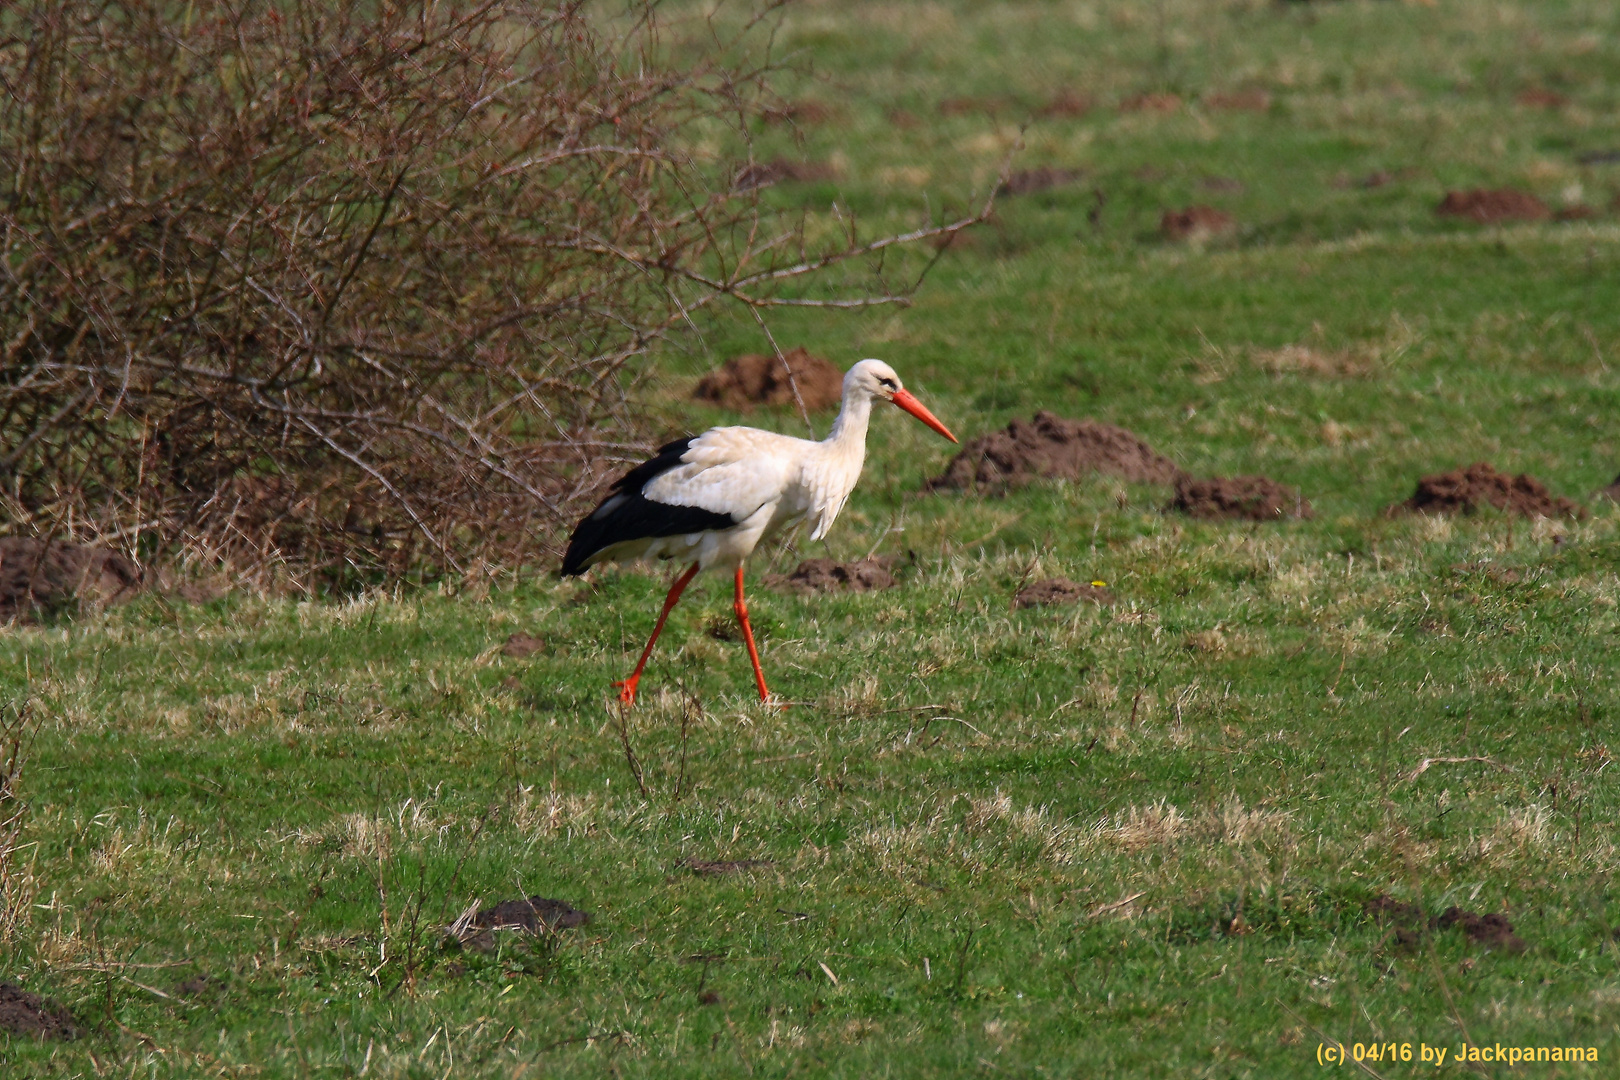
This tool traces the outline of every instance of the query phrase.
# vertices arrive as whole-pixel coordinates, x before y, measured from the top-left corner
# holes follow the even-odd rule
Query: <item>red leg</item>
[[[740,565],[736,568],[734,609],[745,635],[745,640],[762,702],[768,702],[770,697],[761,666],[755,641],[748,616],[748,612],[744,595],[744,568]]]
[[[612,684],[620,689],[619,700],[624,705],[633,705],[639,680],[670,612],[677,603],[685,588],[698,571],[700,564],[694,563],[677,579],[669,591],[651,636],[632,674],[626,679]]]

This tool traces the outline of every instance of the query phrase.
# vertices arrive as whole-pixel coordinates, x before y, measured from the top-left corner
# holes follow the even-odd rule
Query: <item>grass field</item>
[[[723,580],[701,581],[673,616],[624,732],[645,775],[637,787],[608,700],[651,626],[666,581],[630,572],[309,601],[235,594],[202,606],[149,597],[98,615],[0,632],[0,688],[38,726],[18,788],[27,805],[10,885],[31,901],[0,952],[0,977],[68,1005],[85,1031],[77,1042],[0,1041],[0,1074],[43,1077],[1068,1076],[1296,1077],[1317,1070],[1320,1045],[1385,1045],[1350,1075],[1614,1076],[1620,1053],[1620,803],[1612,760],[1620,707],[1620,509],[1589,496],[1620,472],[1620,162],[1593,157],[1620,147],[1620,10],[1597,2],[900,4],[829,0],[790,8],[778,42],[811,66],[783,94],[822,105],[822,119],[762,131],[760,154],[823,164],[824,179],[772,188],[781,205],[852,209],[875,231],[981,195],[1028,118],[1015,168],[1071,169],[1076,181],[1000,202],[995,220],[946,253],[911,308],[778,316],[774,335],[838,361],[883,356],[957,434],[971,438],[1039,408],[1123,424],[1197,474],[1262,473],[1302,489],[1317,511],[1307,522],[1207,524],[1164,513],[1167,491],[1104,480],[1041,483],[1000,497],[917,493],[952,449],[900,415],[877,418],[866,477],[828,543],[762,551],[754,576],[810,555],[910,554],[900,589],[806,599],[755,587],[751,610],[783,712],[759,709]],[[1479,460],[1533,475],[1591,508],[1584,521],[1384,516],[1421,475]],[[470,905],[532,894],[561,898],[594,914],[588,927],[483,953],[442,951],[437,929]],[[750,322],[720,321],[657,364],[671,429],[733,418],[675,401],[719,357],[763,346]],[[1445,190],[1512,186],[1595,217],[1482,227],[1435,216]],[[1454,928],[1415,933],[1367,912],[1384,893],[1434,916],[1448,907],[1506,916],[1525,948],[1484,948]],[[1051,574],[1108,582],[1119,605],[1013,610],[1019,584]],[[1192,247],[1159,238],[1159,214],[1197,201],[1232,215],[1235,233]],[[1455,1047],[1593,1047],[1598,1063],[1453,1063]],[[547,642],[524,660],[499,651],[520,630]],[[696,874],[685,860],[757,861],[726,875]],[[1082,115],[1037,115],[1063,94],[1093,103]],[[802,434],[796,413],[748,419]],[[1170,109],[1130,107],[1140,95],[1177,95]]]

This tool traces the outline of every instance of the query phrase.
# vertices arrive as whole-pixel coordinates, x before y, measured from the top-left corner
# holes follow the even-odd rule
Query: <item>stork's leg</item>
[[[626,706],[634,704],[637,687],[644,668],[652,652],[657,639],[663,628],[669,614],[678,601],[684,590],[699,569],[699,564],[695,562],[677,579],[669,591],[651,636],[632,674],[626,679],[613,684],[620,689],[619,701]]]
[[[761,666],[755,641],[748,616],[748,612],[744,594],[744,568],[740,565],[736,568],[734,610],[741,625],[762,702],[768,702],[770,697]]]

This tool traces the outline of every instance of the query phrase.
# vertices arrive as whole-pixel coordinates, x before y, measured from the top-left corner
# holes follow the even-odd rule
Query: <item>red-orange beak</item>
[[[958,442],[957,438],[916,398],[909,391],[902,389],[895,392],[891,400],[894,404],[912,415],[937,432],[954,443]]]

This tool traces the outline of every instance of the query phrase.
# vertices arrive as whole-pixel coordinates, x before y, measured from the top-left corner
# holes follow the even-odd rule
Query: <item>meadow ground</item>
[[[301,599],[232,595],[203,606],[150,596],[98,615],[0,631],[0,671],[9,721],[26,713],[35,732],[17,788],[27,807],[6,885],[30,901],[6,931],[0,976],[71,1008],[76,1042],[0,1041],[5,1076],[1297,1076],[1318,1069],[1318,1046],[1386,1048],[1343,1072],[1416,1076],[1424,1046],[1448,1049],[1444,1068],[1482,1075],[1612,1076],[1620,1058],[1614,755],[1620,713],[1620,509],[1591,495],[1620,472],[1620,10],[1579,2],[863,4],[830,1],[791,8],[777,40],[814,70],[784,86],[798,122],[761,132],[761,154],[817,165],[770,193],[785,206],[834,201],[876,230],[968,202],[1030,119],[1015,168],[1067,170],[1064,184],[1002,200],[995,221],[952,247],[910,308],[775,319],[773,331],[843,364],[888,358],[945,421],[966,438],[1041,408],[1123,424],[1197,474],[1262,473],[1301,489],[1311,520],[1210,524],[1163,512],[1170,492],[1106,479],[1043,483],[995,496],[918,492],[950,449],[902,416],[879,416],[865,478],[829,543],[763,552],[757,570],[789,570],[800,556],[900,555],[898,588],[820,598],[756,589],[751,603],[773,685],[794,707],[767,713],[752,700],[724,581],[702,581],[675,613],[624,732],[643,773],[628,767],[607,684],[624,673],[656,613],[664,582],[636,574]],[[1590,507],[1584,520],[1384,515],[1423,475],[1485,459]],[[553,896],[592,912],[588,926],[496,950],[445,952],[438,930],[474,901]],[[695,375],[732,351],[759,350],[756,330],[712,322],[689,351],[659,359],[670,428],[730,418],[679,402]],[[1446,190],[1510,186],[1593,216],[1490,226],[1439,218]],[[1116,605],[1013,609],[1019,585],[1053,574],[1107,582]],[[1454,1065],[1449,1052],[1479,1046],[1594,1047],[1599,1063]],[[1158,232],[1163,210],[1209,203],[1237,224],[1204,244],[1168,242]],[[1515,940],[1479,942],[1427,919],[1454,907],[1510,919]],[[545,645],[522,659],[500,650],[515,631]],[[753,415],[749,422],[802,431],[795,413]]]

